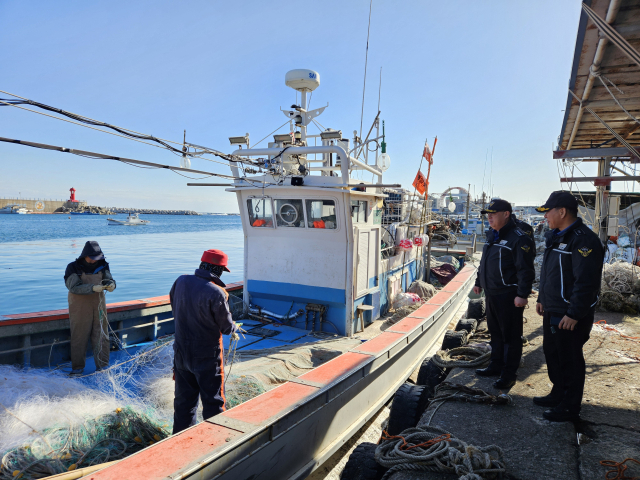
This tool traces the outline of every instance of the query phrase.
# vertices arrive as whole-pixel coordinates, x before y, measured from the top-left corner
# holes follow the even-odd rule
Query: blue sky
[[[294,68],[312,68],[321,74],[321,86],[313,94],[311,108],[330,104],[318,120],[325,126],[348,132],[359,129],[369,2],[364,0],[311,2],[263,1],[63,1],[0,1],[0,90],[141,132],[179,141],[185,128],[188,141],[230,152],[228,137],[249,132],[253,141],[261,138],[285,121],[279,109],[293,104],[296,93],[284,85],[285,72]],[[381,106],[392,164],[383,181],[410,185],[417,170],[425,138],[439,137],[429,191],[440,192],[448,187],[472,185],[472,194],[492,184],[494,194],[523,205],[540,202],[561,185],[552,152],[561,127],[580,10],[580,1],[373,1],[364,122],[366,129],[376,115],[379,72],[382,66]],[[144,170],[106,160],[96,160],[2,143],[0,147],[0,196],[66,198],[70,186],[78,190],[77,196],[93,205],[155,208],[180,208],[216,212],[237,212],[236,197],[220,188],[187,188],[187,179],[166,171]],[[9,107],[0,107],[0,136],[177,165],[179,159],[166,151]],[[191,167],[228,174],[228,167],[194,159]],[[493,168],[484,160],[493,149]]]

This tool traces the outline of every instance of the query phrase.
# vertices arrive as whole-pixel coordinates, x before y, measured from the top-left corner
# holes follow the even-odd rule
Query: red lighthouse
[[[70,196],[69,202],[72,202],[77,203],[78,201],[77,199],[76,201],[75,195],[76,189],[72,187],[73,188],[70,188],[71,195]]]

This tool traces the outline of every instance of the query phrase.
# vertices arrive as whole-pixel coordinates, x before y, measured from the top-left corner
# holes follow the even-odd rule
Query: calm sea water
[[[0,215],[0,315],[67,308],[67,291],[63,277],[66,265],[78,257],[87,239],[98,241],[109,263],[112,274],[117,283],[117,289],[111,293],[107,292],[107,303],[151,297],[168,294],[172,284],[179,275],[193,272],[199,265],[202,252],[207,249],[215,248],[223,250],[229,255],[231,273],[225,273],[222,278],[227,283],[242,280],[243,264],[243,234],[239,216],[194,216],[140,215],[152,223],[145,226],[108,226],[106,216],[78,216],[52,215]]]

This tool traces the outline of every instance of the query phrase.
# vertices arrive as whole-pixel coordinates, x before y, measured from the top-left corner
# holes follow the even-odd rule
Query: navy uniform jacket
[[[178,278],[173,285],[170,292],[170,300],[175,321],[175,340],[174,349],[179,349],[181,354],[192,357],[216,357],[220,355],[221,347],[221,334],[227,335],[232,333],[235,327],[225,293],[222,289],[225,285],[220,279],[205,270],[197,269],[194,275],[183,275]]]
[[[483,288],[488,295],[497,295],[515,290],[520,298],[527,298],[531,292],[532,285],[535,278],[534,260],[535,254],[535,246],[533,240],[523,231],[517,227],[511,218],[508,223],[498,231],[499,237],[495,239],[495,231],[490,229],[487,236],[487,241],[483,248],[483,252],[475,285]]]
[[[586,317],[591,313],[597,302],[600,289],[604,255],[604,247],[596,234],[583,224],[582,219],[578,218],[576,222],[559,235],[556,229],[546,234],[546,248],[544,254],[540,278],[538,302],[542,304],[545,311],[562,316],[566,315],[575,320]]]

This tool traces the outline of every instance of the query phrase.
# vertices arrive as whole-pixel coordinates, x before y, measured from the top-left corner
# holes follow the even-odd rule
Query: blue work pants
[[[209,351],[207,356],[195,356],[183,351],[178,347],[175,348],[174,359],[175,389],[173,434],[177,433],[197,423],[197,409],[199,396],[203,406],[203,418],[207,419],[225,411],[223,351],[220,342],[220,346],[213,347],[214,351],[213,357]]]

